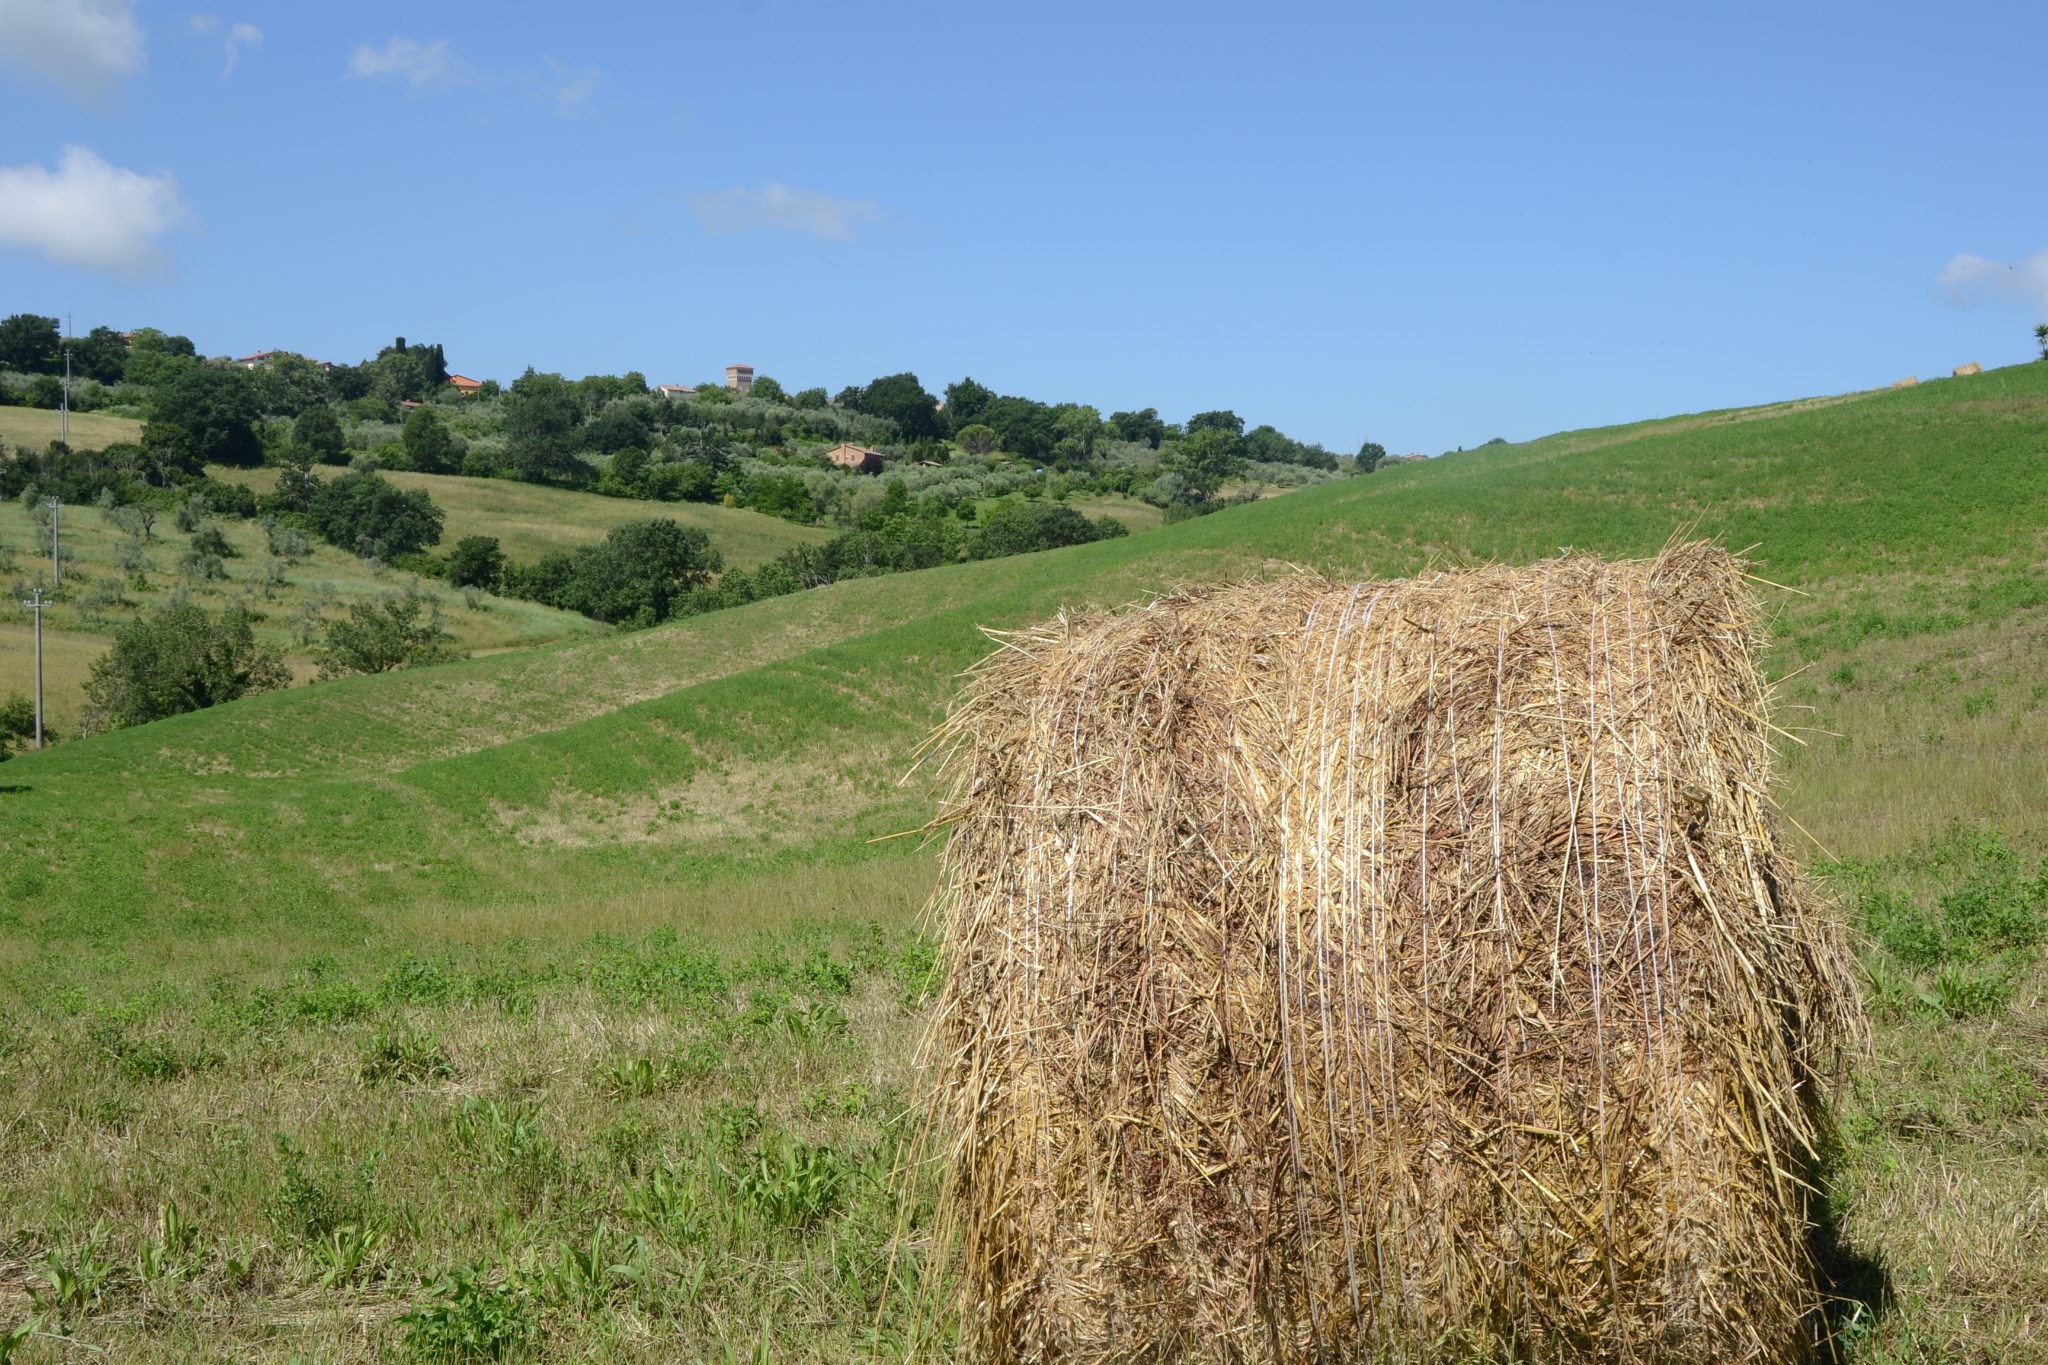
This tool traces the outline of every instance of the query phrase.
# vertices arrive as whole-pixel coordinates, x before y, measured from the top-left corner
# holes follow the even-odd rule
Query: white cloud
[[[260,28],[250,23],[240,22],[225,26],[218,16],[210,14],[191,15],[189,23],[195,32],[203,34],[222,34],[226,57],[221,79],[226,79],[234,70],[241,50],[260,46],[264,36]]]
[[[877,223],[881,216],[873,201],[839,198],[822,192],[793,188],[770,180],[758,189],[738,188],[700,194],[691,198],[692,209],[708,231],[731,234],[755,228],[770,227],[805,232],[830,240],[851,239],[856,225]]]
[[[167,171],[148,176],[108,164],[88,148],[67,145],[55,173],[39,164],[0,168],[0,244],[36,251],[54,262],[139,277],[169,262],[155,240],[187,217],[175,180]]]
[[[137,72],[144,63],[143,35],[134,17],[131,0],[0,0],[0,58],[60,85],[82,99],[102,98],[123,78]]]
[[[571,66],[547,59],[554,77],[549,90],[556,115],[565,116],[573,114],[599,89],[606,75],[600,68]]]
[[[369,79],[395,79],[403,82],[410,92],[441,90],[474,83],[477,79],[473,71],[454,54],[445,40],[427,44],[395,36],[381,50],[366,44],[357,47],[351,57],[348,70],[351,76]]]
[[[2031,301],[2044,318],[2048,318],[2048,249],[2015,263],[2000,262],[1969,253],[1961,253],[1950,260],[1936,278],[1936,284],[1951,307],[1974,307],[2001,298],[2019,298]]]

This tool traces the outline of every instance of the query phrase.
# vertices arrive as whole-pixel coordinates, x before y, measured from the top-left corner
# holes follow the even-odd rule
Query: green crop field
[[[1772,617],[1784,752],[1778,796],[1807,860],[1859,931],[1877,1038],[1840,1097],[1829,1190],[1844,1246],[1880,1268],[1888,1289],[1842,1306],[1842,1354],[1855,1362],[2048,1360],[2048,974],[2041,966],[2048,838],[2048,363],[1901,390],[1580,432],[1403,466],[1091,546],[845,583],[675,624],[275,693],[10,760],[0,795],[0,1326],[25,1319],[125,1360],[428,1358],[459,1336],[538,1359],[837,1359],[944,1351],[922,1185],[901,1180],[930,952],[916,925],[936,852],[911,832],[934,813],[910,757],[993,629],[1201,581],[1308,566],[1352,576],[1581,550],[1646,556],[1680,532],[1749,549]],[[65,1359],[46,1336],[19,1358]]]
[[[505,480],[385,471],[385,477],[402,488],[424,488],[446,514],[441,550],[467,535],[496,535],[509,558],[526,564],[546,552],[593,544],[620,523],[661,517],[704,530],[730,566],[752,569],[797,544],[820,543],[833,533],[820,528],[801,526],[749,510],[697,503],[659,503],[610,497]],[[268,492],[275,486],[276,470],[235,471],[217,468],[209,472]]]

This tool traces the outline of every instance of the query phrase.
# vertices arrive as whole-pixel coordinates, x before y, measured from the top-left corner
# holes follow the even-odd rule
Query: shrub
[[[1094,523],[1072,507],[1059,503],[1026,503],[999,508],[990,514],[972,551],[974,558],[985,559],[1085,543],[1128,533],[1122,525],[1109,518]]]
[[[348,617],[331,625],[317,655],[322,679],[429,665],[465,656],[446,646],[453,638],[443,627],[438,598],[420,593],[416,586],[409,586],[403,594],[389,594],[374,601],[351,604]]]
[[[458,541],[449,554],[446,574],[448,582],[457,587],[472,586],[495,590],[505,575],[506,561],[497,536],[467,536]]]
[[[236,558],[240,555],[217,526],[203,526],[194,532],[190,544],[190,552],[195,555],[208,555],[221,559]]]
[[[35,706],[29,697],[16,692],[0,702],[0,761],[25,748],[33,739],[35,732]]]

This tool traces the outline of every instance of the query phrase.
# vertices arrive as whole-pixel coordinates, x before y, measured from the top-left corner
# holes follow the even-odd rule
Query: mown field
[[[0,440],[11,448],[24,447],[40,450],[59,437],[63,427],[62,415],[56,411],[15,407],[0,407]],[[69,418],[70,441],[74,449],[101,448],[112,443],[138,440],[143,423],[135,419],[95,413],[72,413]]]
[[[1889,1288],[1843,1308],[1843,1354],[1859,1362],[2048,1360],[2048,976],[2041,967],[2048,720],[2048,364],[1898,391],[1571,434],[1384,471],[1118,541],[841,585],[669,626],[275,694],[10,761],[0,788],[0,1324],[24,1321],[128,1359],[429,1359],[459,1337],[531,1359],[834,1359],[943,1350],[921,1198],[898,1198],[929,949],[915,927],[935,863],[913,830],[933,809],[908,760],[992,628],[1194,582],[1307,565],[1352,576],[1579,550],[1649,555],[1681,528],[1751,551],[1773,614],[1784,750],[1780,799],[1806,857],[1861,932],[1876,1049],[1842,1092],[1830,1187],[1845,1245],[1881,1267]],[[28,1337],[17,1359],[62,1360],[64,1342]]]

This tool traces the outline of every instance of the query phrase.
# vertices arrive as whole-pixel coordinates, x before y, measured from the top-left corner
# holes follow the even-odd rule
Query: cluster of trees
[[[939,499],[911,500],[900,481],[892,481],[882,501],[867,511],[859,525],[821,544],[795,546],[756,570],[724,569],[722,558],[703,532],[663,518],[616,526],[599,545],[546,555],[528,567],[507,564],[496,537],[464,537],[439,567],[450,584],[484,588],[570,610],[610,623],[636,628],[851,579],[927,568],[964,559],[1001,557],[1126,535],[1127,529],[1110,517],[1091,520],[1064,503],[1025,502],[998,508],[977,528]]]
[[[256,640],[255,618],[247,608],[236,604],[215,615],[192,603],[172,602],[115,628],[113,646],[94,662],[85,686],[91,729],[101,729],[143,724],[290,685],[291,674],[278,649]],[[413,588],[351,605],[346,617],[330,625],[317,654],[322,679],[444,662],[464,656],[451,648],[436,599]],[[4,731],[20,709],[13,701],[0,705],[0,732]],[[6,757],[10,737],[0,733],[0,757]]]
[[[573,553],[552,552],[522,570],[499,567],[500,587],[508,594],[575,611],[601,621],[632,627],[652,626],[676,616],[683,601],[720,571],[724,562],[701,529],[684,527],[667,518],[625,523],[613,528],[598,545],[581,547]],[[496,544],[473,548],[460,573],[469,578],[472,563],[496,550]]]
[[[1385,453],[1371,442],[1347,458],[1219,408],[1170,424],[1153,407],[1102,413],[1090,406],[1003,394],[967,376],[934,395],[912,371],[886,375],[829,396],[822,386],[791,392],[764,375],[745,396],[709,382],[681,401],[651,392],[643,374],[566,376],[529,369],[502,392],[488,382],[477,400],[463,401],[447,388],[448,363],[442,346],[398,339],[361,364],[326,366],[283,352],[251,368],[200,358],[189,339],[146,328],[127,336],[101,327],[72,342],[73,370],[87,382],[109,383],[147,419],[136,462],[150,480],[165,485],[195,476],[210,462],[246,467],[261,463],[342,464],[368,456],[390,468],[515,478],[655,501],[718,501],[800,521],[829,519],[835,503],[805,471],[855,481],[819,460],[821,448],[844,440],[881,448],[890,461],[944,466],[959,456],[1065,475],[1098,491],[1131,493],[1169,508],[1203,510],[1236,477],[1299,482],[1345,470],[1368,473]],[[0,322],[0,367],[38,384],[62,363],[56,319],[20,314]]]
[[[235,551],[205,516],[263,517],[275,547],[318,537],[348,552],[438,575],[455,585],[523,596],[621,625],[642,625],[849,578],[1076,544],[1125,532],[1111,520],[1092,521],[1061,501],[1070,493],[1117,492],[1149,499],[1175,517],[1214,509],[1233,480],[1296,483],[1375,468],[1386,452],[1370,441],[1346,458],[1220,408],[1169,423],[1153,408],[1113,411],[1001,393],[968,376],[933,394],[912,371],[885,375],[830,395],[821,386],[792,392],[765,375],[744,395],[712,382],[679,399],[652,391],[641,373],[577,378],[529,369],[503,390],[488,382],[474,399],[454,394],[443,347],[399,338],[359,365],[327,365],[282,352],[249,366],[201,357],[189,338],[145,327],[127,335],[102,326],[66,343],[54,318],[21,313],[0,321],[0,400],[55,404],[68,347],[75,407],[124,404],[144,421],[139,439],[98,450],[0,453],[0,494],[96,503],[138,523],[173,510],[192,539],[187,558],[217,567]],[[620,526],[599,545],[515,566],[491,537],[470,537],[436,557],[446,518],[425,491],[397,489],[378,467],[522,479],[654,502],[717,502],[840,531],[825,544],[796,548],[753,572],[727,571],[703,533],[657,517]],[[323,672],[369,671],[444,657],[447,637],[431,604],[403,596],[365,607],[329,633]],[[227,615],[192,637],[223,662],[182,685],[190,698],[267,685],[263,661],[242,651],[235,621]],[[171,694],[142,666],[106,703],[109,715],[140,716],[166,704],[133,699]],[[881,449],[892,476],[879,481],[830,465],[822,451],[842,441]],[[263,497],[205,473],[210,465],[279,467],[275,491]],[[117,653],[124,659],[168,657],[145,631]]]

